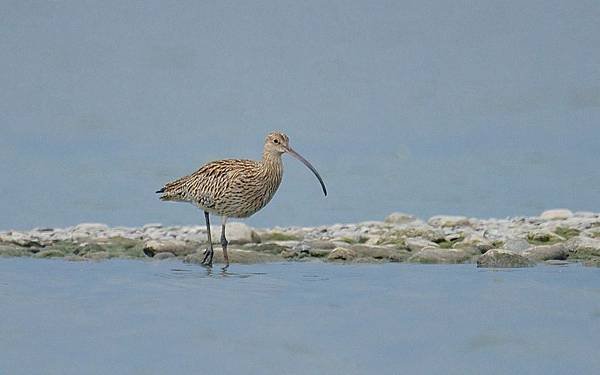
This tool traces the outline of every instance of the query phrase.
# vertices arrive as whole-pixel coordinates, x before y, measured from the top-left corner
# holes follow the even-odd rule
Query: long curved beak
[[[287,152],[294,157],[300,161],[313,172],[314,175],[316,176],[320,183],[325,196],[327,196],[327,191],[324,183],[321,177],[317,171],[312,165],[312,164],[299,154],[290,147],[288,145],[287,150]]]

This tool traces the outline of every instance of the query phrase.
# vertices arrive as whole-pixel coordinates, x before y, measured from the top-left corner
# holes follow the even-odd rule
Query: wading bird
[[[208,247],[205,251],[202,265],[212,266],[213,254],[210,226],[210,213],[220,215],[222,219],[221,236],[220,241],[222,246],[225,265],[223,269],[227,268],[229,264],[227,249],[228,242],[225,235],[225,228],[228,218],[247,218],[263,208],[273,197],[281,182],[283,171],[282,155],[287,152],[302,162],[314,173],[322,187],[323,193],[327,195],[325,184],[316,169],[305,159],[289,146],[289,139],[287,135],[277,132],[272,132],[266,138],[261,161],[234,159],[218,160],[206,164],[195,172],[189,175],[168,183],[155,193],[161,193],[160,199],[164,201],[190,202],[204,211],[208,240]]]

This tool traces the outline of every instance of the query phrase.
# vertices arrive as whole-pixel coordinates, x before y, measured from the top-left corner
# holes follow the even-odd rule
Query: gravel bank
[[[425,221],[408,214],[392,213],[382,221],[375,221],[314,227],[298,227],[252,228],[243,223],[231,222],[227,228],[227,236],[230,242],[230,259],[232,263],[250,263],[276,261],[377,262],[443,263],[472,263],[482,267],[527,267],[537,263],[558,264],[575,261],[594,266],[600,264],[600,214],[589,212],[572,212],[564,208],[546,211],[535,217],[519,217],[500,219],[484,219],[438,215]],[[179,258],[187,262],[199,262],[202,250],[206,248],[207,235],[204,226],[164,226],[160,224],[149,224],[137,228],[115,227],[94,223],[84,223],[68,228],[38,228],[26,231],[0,231],[0,257],[30,256],[40,258],[60,257],[70,260],[100,260],[114,258],[166,259]],[[223,261],[220,246],[215,243],[215,262]],[[212,238],[220,238],[220,227],[214,226]]]

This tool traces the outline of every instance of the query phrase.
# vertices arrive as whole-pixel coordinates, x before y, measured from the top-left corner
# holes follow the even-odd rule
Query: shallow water
[[[60,260],[0,259],[0,374],[163,374],[167,373],[286,374],[444,373],[448,374],[505,373],[596,373],[600,365],[600,269],[572,265],[564,267],[539,266],[535,268],[503,271],[478,269],[470,265],[336,265],[316,263],[290,263],[232,266],[231,272],[212,271],[175,261],[146,261],[68,262]]]

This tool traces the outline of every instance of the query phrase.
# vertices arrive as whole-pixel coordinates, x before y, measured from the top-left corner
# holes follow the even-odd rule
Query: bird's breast
[[[250,216],[268,204],[276,192],[282,180],[282,170],[275,170],[265,174],[263,170],[256,173],[240,175],[238,178],[232,180],[228,188],[217,197],[218,202],[215,207],[220,214],[230,217],[239,217],[241,218]]]

